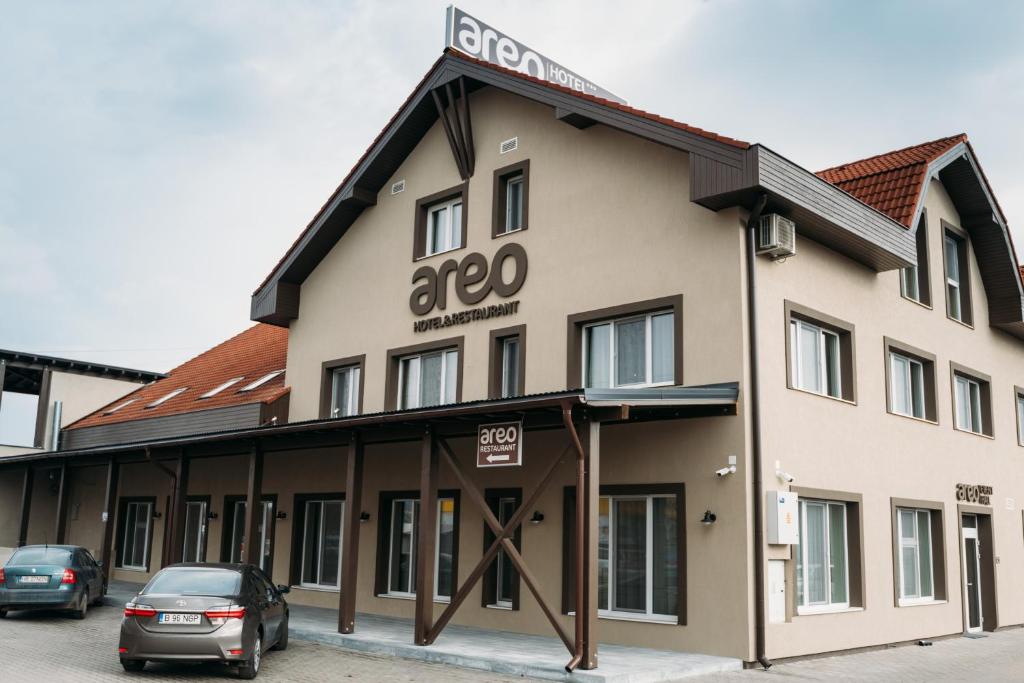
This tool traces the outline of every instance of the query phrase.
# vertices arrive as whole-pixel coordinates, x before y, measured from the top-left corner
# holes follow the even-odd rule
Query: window
[[[584,387],[636,387],[672,384],[674,380],[674,315],[671,310],[587,325],[584,331]]]
[[[494,174],[492,233],[494,238],[524,230],[528,228],[529,160],[524,161],[496,170]]]
[[[846,323],[787,301],[788,385],[792,388],[830,397],[851,401],[855,400],[853,348],[853,326]]]
[[[456,388],[458,379],[459,359],[458,350],[442,350],[405,357],[400,360],[399,373],[400,398],[399,409],[408,409],[448,404],[456,402]]]
[[[283,369],[268,373],[239,390],[239,393],[252,391],[267,383],[285,372]]]
[[[464,247],[466,242],[467,216],[465,210],[468,186],[464,184],[419,200],[416,204],[416,219],[414,231],[414,260],[458,249]]]
[[[331,397],[331,406],[330,417],[358,415],[359,411],[358,403],[360,380],[360,368],[356,366],[340,368],[332,370]]]
[[[182,562],[206,562],[206,543],[208,527],[208,499],[191,499],[186,502],[185,529],[185,535],[183,543]]]
[[[161,397],[146,406],[147,409],[156,407],[172,399],[186,391],[187,391],[188,387],[180,387]]]
[[[990,377],[955,364],[951,363],[952,372],[954,421],[956,429],[981,435],[992,436],[992,425],[990,391]]]
[[[931,528],[931,511],[926,509],[897,508],[899,550],[900,580],[900,601],[909,601],[933,600],[935,596]]]
[[[120,538],[118,558],[119,566],[126,569],[148,571],[154,500],[146,500],[122,500],[119,530]]]
[[[888,360],[886,370],[887,396],[887,408],[889,412],[898,415],[936,422],[935,373],[935,356],[885,336],[884,343],[886,356]]]
[[[315,499],[305,501],[304,510],[300,584],[305,587],[326,588],[336,588],[340,586],[341,566],[341,545],[344,504],[342,500]]]
[[[682,484],[660,484],[656,485],[607,485],[601,487],[598,509],[598,614],[603,617],[685,624],[685,549],[683,521],[684,498]],[[572,608],[574,582],[571,553],[574,546],[575,491],[572,486],[565,489],[565,553],[563,583],[563,607]]]
[[[483,577],[482,606],[516,610],[519,609],[519,577],[510,556],[501,548]],[[522,503],[522,489],[489,489],[485,491],[485,499],[489,508],[503,526],[507,525]],[[483,546],[484,552],[494,543],[495,535],[488,525],[484,523]],[[520,525],[511,536],[513,544],[517,549],[521,549],[521,535],[522,525]]]
[[[220,393],[226,389],[236,384],[244,379],[244,377],[237,377],[227,381],[208,391],[200,396],[201,399],[208,399]]]
[[[378,550],[377,594],[399,597],[414,597],[416,593],[416,575],[420,510],[420,502],[415,493],[381,493],[381,544]],[[454,593],[457,561],[458,500],[454,492],[441,492],[438,497],[435,536],[436,553],[434,559],[434,601],[448,601]]]
[[[246,545],[246,513],[247,503],[244,496],[226,496],[224,509],[225,513],[222,555],[225,561],[234,563],[243,561]],[[257,521],[257,542],[261,548],[259,567],[268,573],[272,573],[273,541],[276,499],[272,497],[264,497],[261,503],[261,509]]]
[[[902,269],[900,273],[901,295],[907,298],[927,306],[931,306],[928,259],[927,238],[927,226],[926,213],[922,212],[916,232],[916,247],[917,265]]]
[[[800,541],[796,548],[797,609],[802,612],[829,611],[848,608],[850,604],[849,562],[847,520],[847,504],[843,502],[801,499],[799,507]]]
[[[967,243],[966,236],[944,223],[943,253],[945,270],[947,317],[969,325],[973,323],[969,285],[969,271],[967,263]]]
[[[108,415],[118,412],[129,405],[133,403],[137,400],[133,398],[123,402],[108,410],[103,414]]]
[[[1015,400],[1017,419],[1017,424],[1018,444],[1024,446],[1024,391],[1018,388],[1015,392]]]
[[[525,369],[524,364],[526,325],[490,331],[490,365],[488,397],[494,399],[520,396],[524,394]]]

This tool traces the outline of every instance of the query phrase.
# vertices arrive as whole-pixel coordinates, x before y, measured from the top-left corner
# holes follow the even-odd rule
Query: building
[[[763,145],[741,142],[448,50],[439,59],[252,297],[251,319],[287,330],[287,420],[148,433],[132,419],[132,442],[84,442],[56,455],[18,456],[0,471],[15,482],[32,470],[94,471],[89,531],[68,526],[66,541],[94,537],[115,578],[143,581],[162,565],[184,558],[251,559],[292,588],[291,602],[338,608],[340,630],[359,629],[355,612],[415,618],[414,642],[427,646],[446,623],[562,637],[572,668],[598,665],[597,641],[725,655],[750,663],[1024,624],[1022,520],[1024,379],[1024,289],[1006,223],[966,136],[954,136],[813,174]],[[200,404],[199,393],[244,373],[212,375],[169,400]],[[71,444],[104,421],[94,413],[66,432]]]

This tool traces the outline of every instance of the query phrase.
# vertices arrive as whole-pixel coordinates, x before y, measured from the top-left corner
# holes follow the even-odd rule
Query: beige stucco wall
[[[47,449],[51,448],[53,413],[56,401],[61,401],[61,428],[66,426],[105,405],[143,386],[139,383],[104,377],[95,377],[55,371],[52,375],[46,425],[48,425],[45,444]]]
[[[946,318],[940,218],[959,226],[957,213],[940,183],[933,180],[927,196],[929,263],[933,310],[901,298],[897,271],[877,274],[809,240],[798,240],[798,255],[781,264],[758,259],[765,479],[769,489],[780,487],[775,475],[775,462],[797,478],[794,485],[862,494],[866,577],[865,610],[848,613],[792,617],[790,623],[768,625],[769,657],[798,655],[949,634],[963,630],[959,536],[954,484],[992,484],[999,626],[1024,623],[1024,594],[1021,504],[1024,500],[1024,449],[1017,445],[1014,385],[1024,385],[1024,342],[989,327],[984,289],[972,250],[970,267],[975,329]],[[787,389],[784,302],[789,300],[855,324],[857,405]],[[944,532],[948,603],[928,606],[895,607],[890,497],[944,502]],[[936,354],[937,425],[886,413],[884,335]],[[950,360],[991,375],[995,439],[954,431],[950,379]],[[787,557],[784,547],[769,549],[769,557]]]

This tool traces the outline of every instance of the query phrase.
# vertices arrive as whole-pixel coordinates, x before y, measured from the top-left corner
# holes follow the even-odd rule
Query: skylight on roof
[[[226,389],[243,380],[245,376],[241,376],[229,380],[200,396],[201,399],[205,399],[213,397]]]
[[[109,415],[117,412],[131,404],[137,400],[133,398],[123,402],[120,404],[104,412],[104,415]]]
[[[185,392],[189,387],[180,387],[147,405],[146,408],[153,408],[158,406]]]
[[[251,391],[265,384],[285,372],[283,369],[269,373],[240,389],[239,392],[246,392]]]

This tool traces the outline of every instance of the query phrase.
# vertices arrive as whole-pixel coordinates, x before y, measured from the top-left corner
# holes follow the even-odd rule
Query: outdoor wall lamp
[[[532,516],[529,521],[532,524],[537,524],[541,523],[544,519],[544,513],[535,510]]]
[[[155,519],[159,519],[162,517],[162,513],[159,511],[154,509],[152,516]]]
[[[276,519],[282,520],[287,519],[287,513],[284,511],[279,510],[276,514]]]
[[[207,515],[207,519],[211,520],[219,518],[217,513],[213,511],[209,511]]]
[[[370,517],[369,513],[365,511],[361,512],[361,513],[359,518],[360,522],[365,522],[369,521]]]
[[[701,522],[704,525],[709,526],[715,523],[717,519],[717,515],[708,509],[705,512]]]

